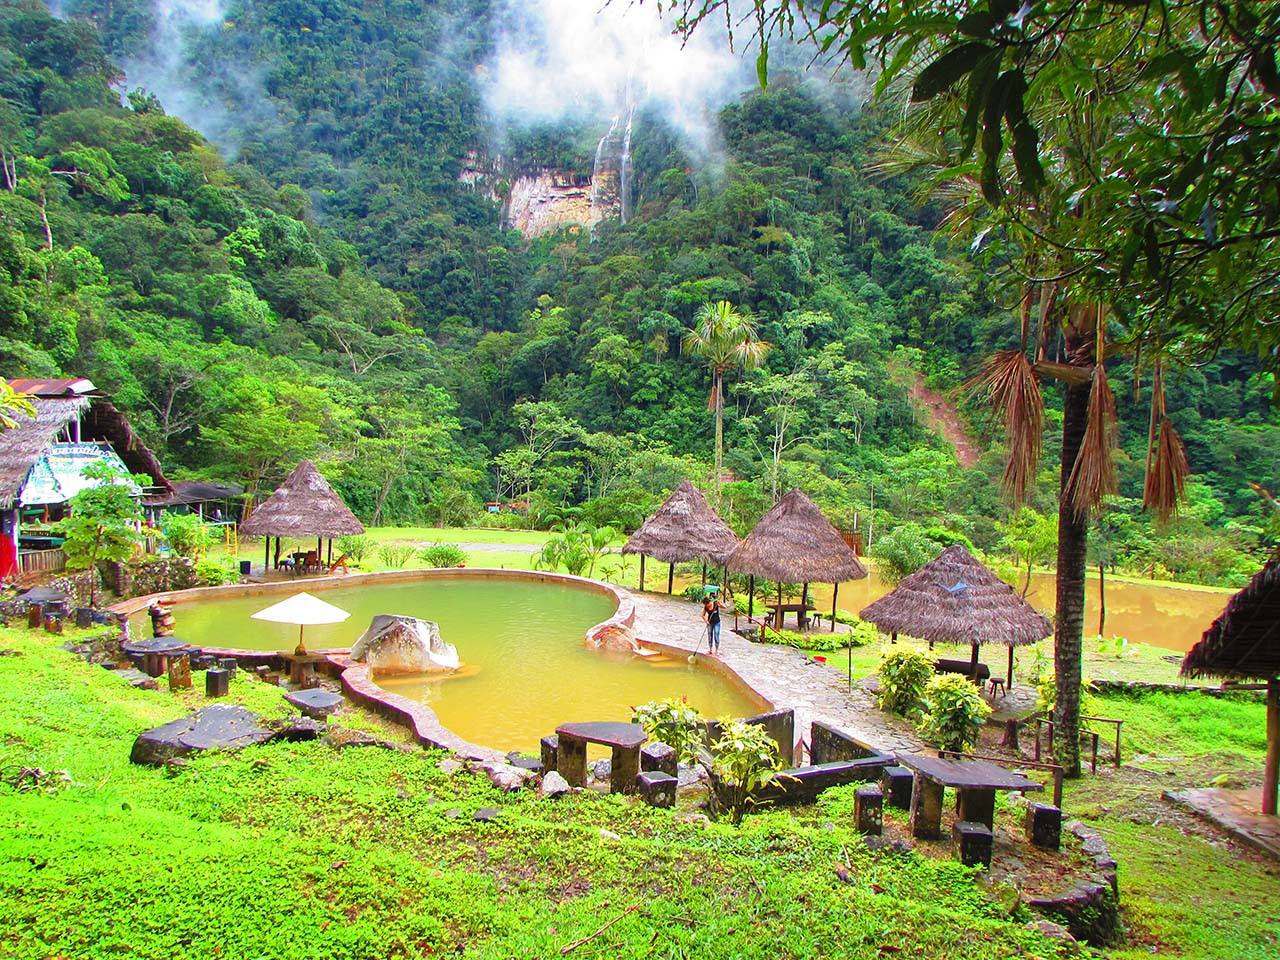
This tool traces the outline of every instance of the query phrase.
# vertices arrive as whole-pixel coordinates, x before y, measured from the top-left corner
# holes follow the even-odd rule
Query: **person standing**
[[[708,645],[710,655],[717,656],[720,648],[720,610],[724,608],[715,593],[709,593],[704,600],[702,614],[702,619],[706,625]]]

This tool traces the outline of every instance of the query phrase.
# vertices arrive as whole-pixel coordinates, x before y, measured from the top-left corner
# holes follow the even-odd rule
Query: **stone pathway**
[[[1261,788],[1234,790],[1215,788],[1196,788],[1179,791],[1165,791],[1164,798],[1191,811],[1274,858],[1280,859],[1280,817],[1261,814]]]
[[[631,591],[636,606],[635,635],[642,641],[650,641],[692,652],[698,650],[711,669],[727,669],[779,709],[794,709],[796,732],[807,744],[812,721],[819,720],[830,724],[883,753],[912,753],[926,748],[907,722],[882,712],[857,678],[850,693],[847,671],[839,668],[840,653],[832,653],[830,665],[824,666],[788,646],[751,643],[732,632],[732,614],[725,616],[721,638],[721,656],[717,659],[706,656],[705,633],[699,606],[681,597]]]

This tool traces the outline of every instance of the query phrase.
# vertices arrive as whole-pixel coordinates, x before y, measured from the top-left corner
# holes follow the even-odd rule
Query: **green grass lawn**
[[[439,754],[364,747],[341,752],[319,743],[277,743],[234,754],[200,756],[174,770],[134,767],[127,759],[134,736],[199,704],[198,695],[132,689],[108,672],[56,649],[56,639],[44,633],[0,629],[1,740],[4,744],[0,796],[0,957],[299,957],[332,958],[471,956],[745,957],[910,956],[985,958],[1054,956],[1054,949],[983,892],[965,867],[912,854],[872,852],[849,828],[847,816],[799,818],[779,810],[752,818],[740,829],[704,820],[685,800],[676,811],[648,809],[634,799],[592,793],[549,801],[531,791],[503,794],[478,775],[442,771]],[[239,674],[231,698],[269,715],[283,712],[279,689]],[[11,785],[22,766],[56,774],[44,790],[16,791]],[[473,819],[481,806],[501,810],[492,824]]]

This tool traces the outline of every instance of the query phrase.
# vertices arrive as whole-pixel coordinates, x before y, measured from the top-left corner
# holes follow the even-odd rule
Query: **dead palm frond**
[[[1094,368],[1092,387],[1090,391],[1085,432],[1064,493],[1078,514],[1101,510],[1106,497],[1114,495],[1119,491],[1113,454],[1116,444],[1116,401],[1108,382],[1104,366],[1099,362]]]
[[[1149,430],[1148,456],[1143,499],[1143,510],[1153,509],[1162,523],[1175,513],[1184,493],[1185,485],[1190,469],[1184,446],[1166,412],[1161,362],[1157,354],[1152,381],[1152,407]]]
[[[990,410],[993,416],[1002,419],[1006,440],[1011,450],[1002,481],[1002,489],[1016,505],[1022,503],[1035,476],[1041,453],[1044,406],[1039,381],[1024,353],[1018,349],[993,354],[977,374],[965,384],[965,389],[978,397]]]

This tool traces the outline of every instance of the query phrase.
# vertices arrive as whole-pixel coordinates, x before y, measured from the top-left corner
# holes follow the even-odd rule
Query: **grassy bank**
[[[129,688],[113,675],[62,652],[48,634],[4,628],[0,637],[0,696],[7,705],[0,722],[6,782],[23,766],[50,773],[44,790],[0,790],[0,955],[12,957],[417,957],[460,953],[471,956],[754,957],[884,956],[888,952],[931,957],[1049,957],[1054,950],[984,894],[960,865],[901,853],[874,853],[847,827],[848,818],[798,818],[778,811],[750,819],[743,829],[707,822],[686,804],[675,814],[599,793],[548,801],[529,791],[504,795],[479,776],[441,771],[439,754],[360,748],[341,752],[320,743],[274,744],[228,755],[198,757],[177,771],[135,767],[126,759],[137,732],[188,712],[197,698]],[[231,698],[269,715],[283,713],[279,689],[239,675]],[[491,824],[472,819],[482,806],[501,811]],[[834,866],[842,864],[851,883],[837,878]]]

